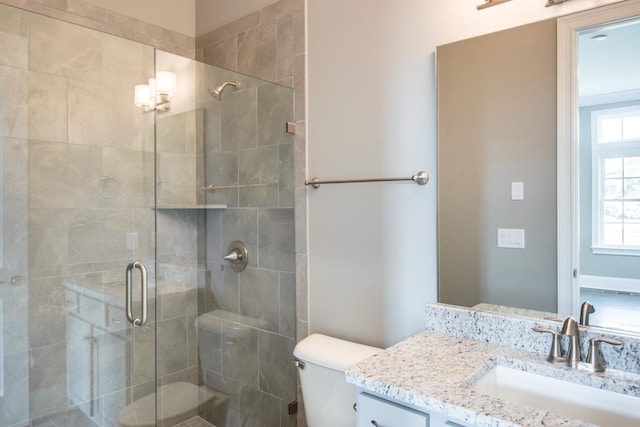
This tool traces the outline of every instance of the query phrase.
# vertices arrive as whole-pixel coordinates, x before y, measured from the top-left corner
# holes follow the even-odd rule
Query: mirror
[[[568,230],[558,230],[558,184],[557,167],[557,69],[557,24],[555,19],[540,22],[437,47],[438,127],[438,206],[439,302],[471,307],[484,303],[558,313],[558,242]],[[619,163],[632,171],[640,138],[620,141],[631,147],[629,152],[621,154],[612,148],[596,162],[592,157],[591,119],[593,111],[624,107],[632,110],[611,110],[608,117],[621,121],[628,116],[627,129],[634,129],[633,105],[640,106],[640,86],[637,54],[628,55],[640,48],[640,33],[630,30],[639,27],[625,20],[625,35],[621,37],[620,23],[597,25],[578,33],[577,46],[581,95],[575,120],[580,129],[581,140],[576,151],[576,194],[560,195],[582,201],[573,222],[576,229],[572,236],[578,260],[564,271],[570,277],[575,267],[576,279],[568,279],[575,295],[572,310],[575,315],[581,301],[589,299],[596,308],[590,324],[638,331],[640,314],[640,259],[635,256],[637,249],[628,244],[631,253],[620,254],[620,244],[609,245],[615,250],[601,251],[595,247],[592,235],[602,236],[603,228],[620,230],[624,224],[630,237],[640,225],[640,208],[636,217],[635,203],[640,203],[632,191],[640,190],[640,176],[601,172],[606,164]],[[603,80],[627,83],[613,88],[600,84]],[[608,265],[608,270],[596,269],[596,260]],[[611,197],[597,201],[605,189]],[[606,30],[608,38],[592,38]],[[614,42],[605,47],[594,42]],[[593,217],[603,218],[595,226]],[[620,197],[626,190],[628,197]]]
[[[438,97],[438,182],[439,302],[470,307],[481,302],[551,312],[557,311],[556,265],[556,20],[549,20],[438,47],[436,52]],[[497,248],[498,230],[525,229],[524,249]],[[523,200],[512,200],[512,183],[523,183]]]

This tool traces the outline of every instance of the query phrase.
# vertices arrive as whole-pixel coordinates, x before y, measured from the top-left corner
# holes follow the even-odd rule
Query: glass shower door
[[[0,4],[0,222],[3,228],[0,243],[0,384],[0,426],[126,426],[142,420],[155,425],[155,314],[153,279],[155,275],[155,223],[154,114],[144,114],[133,105],[133,85],[146,82],[154,73],[154,49],[148,46]],[[148,319],[145,325],[133,326],[127,319],[125,268],[137,260],[149,269]],[[140,268],[132,270],[132,317],[141,318]]]
[[[227,427],[295,425],[296,371],[290,361],[295,341],[295,258],[293,192],[293,135],[286,132],[286,123],[293,120],[293,92],[290,88],[157,50],[156,71],[170,70],[178,75],[178,90],[170,110],[156,115],[157,203],[158,237],[157,241],[158,319],[157,326],[158,426],[187,425]],[[233,241],[242,241],[248,250],[246,268],[241,272],[220,264]],[[188,424],[176,424],[186,419]]]

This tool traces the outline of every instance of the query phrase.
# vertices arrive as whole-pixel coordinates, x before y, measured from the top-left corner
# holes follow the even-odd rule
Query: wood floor
[[[610,328],[617,328],[631,331],[640,332],[640,293],[616,292],[582,288],[580,292],[580,301],[590,301],[594,306],[596,311],[590,317],[590,324]]]

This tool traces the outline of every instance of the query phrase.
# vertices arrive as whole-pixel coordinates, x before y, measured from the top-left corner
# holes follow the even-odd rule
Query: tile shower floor
[[[173,427],[217,427],[202,418],[198,416],[191,418]]]
[[[47,417],[46,419],[35,421],[30,425],[33,427],[97,427],[97,425],[90,420],[81,412],[77,410],[73,410],[51,417]],[[216,427],[215,425],[210,423],[199,416],[196,416],[191,418],[173,426],[174,427]]]

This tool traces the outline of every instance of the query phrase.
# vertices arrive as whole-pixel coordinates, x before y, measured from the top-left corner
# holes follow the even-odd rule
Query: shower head
[[[226,86],[233,86],[237,90],[240,86],[240,82],[236,81],[227,81],[225,82],[214,89],[209,89],[208,91],[212,97],[214,97],[216,100],[221,101],[221,96]]]

